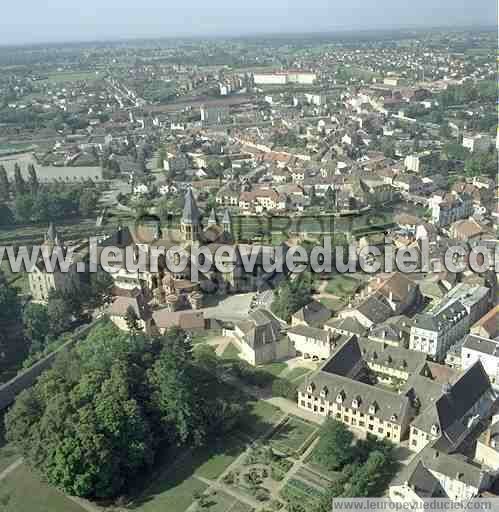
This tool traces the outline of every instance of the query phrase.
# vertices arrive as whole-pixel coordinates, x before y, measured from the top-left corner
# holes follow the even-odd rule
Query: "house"
[[[42,304],[47,304],[50,292],[55,291],[63,293],[78,289],[80,285],[80,280],[77,271],[78,259],[77,248],[72,248],[72,254],[68,255],[68,249],[64,244],[61,237],[52,223],[51,223],[45,236],[45,240],[41,247],[42,254],[46,254],[50,259],[54,253],[60,252],[61,256],[64,254],[67,259],[66,268],[55,263],[54,268],[47,268],[44,257],[40,256],[33,268],[28,271],[30,291],[34,302]]]
[[[139,330],[144,330],[148,325],[150,318],[150,312],[142,294],[137,289],[129,296],[119,296],[115,298],[109,310],[109,318],[118,328],[124,331],[129,331],[127,317],[130,309],[134,311],[137,321],[137,326]]]
[[[306,359],[325,360],[331,356],[334,346],[333,338],[330,332],[305,325],[297,325],[288,330],[288,336],[294,347],[297,356],[302,356]]]
[[[152,312],[152,321],[153,325],[161,335],[171,328],[176,327],[188,332],[192,332],[201,331],[205,329],[206,324],[203,312],[195,310],[172,311],[166,307],[165,309]]]
[[[499,305],[497,305],[478,320],[470,329],[470,333],[475,335],[490,339],[496,338],[499,334]]]
[[[477,135],[469,134],[464,134],[463,139],[462,146],[468,149],[471,153],[478,152],[485,152],[494,146],[494,139],[490,135],[486,134],[475,134]]]
[[[489,379],[482,364],[478,361],[461,374],[454,383],[448,382],[439,383],[424,377],[408,382],[404,392],[420,402],[420,412],[411,425],[409,440],[409,448],[417,453],[431,442],[439,440],[436,445],[442,451],[450,452],[458,448],[468,436],[473,428],[482,419],[489,415],[496,398]]]
[[[411,329],[410,344],[410,349],[424,352],[438,360],[444,360],[449,348],[467,333],[471,325],[477,321],[488,309],[490,290],[482,286],[468,287],[465,283],[461,283],[450,291],[442,300],[425,313],[415,315],[414,324]]]
[[[341,335],[349,337],[353,335],[358,336],[365,336],[369,330],[365,326],[358,321],[355,317],[351,316],[347,316],[343,318],[334,318],[325,323],[324,328],[325,330],[329,331],[333,334]]]
[[[299,325],[305,325],[313,327],[322,327],[331,317],[332,314],[330,310],[320,303],[320,302],[313,300],[293,314],[291,318],[291,324],[293,327]]]
[[[474,334],[470,334],[465,339],[461,349],[461,365],[463,369],[467,369],[478,361],[482,363],[489,378],[493,386],[499,388],[499,340],[495,340],[484,338]]]
[[[450,226],[450,235],[452,239],[463,241],[471,240],[475,239],[479,239],[484,232],[482,227],[475,219],[471,218],[465,220],[461,220],[454,223]]]
[[[469,501],[490,488],[495,478],[475,464],[469,463],[463,455],[444,453],[433,446],[428,446],[415,457],[400,473],[390,485],[389,496],[393,502],[403,504],[404,508],[411,509],[424,508],[429,498],[446,498],[454,502],[463,502],[463,505],[468,505]]]
[[[367,288],[368,297],[354,308],[350,307],[339,312],[338,316],[341,318],[354,317],[365,329],[369,329],[376,325],[381,324],[393,316],[402,314],[410,308],[418,304],[421,298],[418,285],[400,273],[397,272],[392,274],[381,275],[370,282]]]
[[[499,417],[494,416],[489,426],[485,432],[484,431],[477,441],[474,458],[474,462],[479,464],[495,472],[499,471]]]
[[[286,325],[268,310],[262,308],[250,313],[248,319],[236,324],[234,331],[234,336],[241,351],[240,357],[253,365],[257,365],[269,363],[275,361],[286,359],[295,355],[294,349],[289,339],[285,334]]]
[[[436,226],[445,227],[459,220],[470,217],[473,213],[473,199],[468,193],[458,194],[455,191],[441,195],[435,195],[430,199],[429,204],[432,211],[432,221]]]
[[[328,371],[328,361],[321,370],[306,378],[298,390],[298,407],[302,409],[324,417],[331,417],[343,423],[362,435],[370,434],[381,439],[387,439],[396,444],[400,443],[406,432],[413,413],[409,398],[405,395],[401,395],[342,376]]]

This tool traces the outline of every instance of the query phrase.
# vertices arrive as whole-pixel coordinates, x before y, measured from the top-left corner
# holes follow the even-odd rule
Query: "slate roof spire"
[[[201,216],[195,199],[191,188],[189,188],[186,194],[185,199],[183,213],[181,221],[183,224],[187,224],[196,225],[200,224]]]

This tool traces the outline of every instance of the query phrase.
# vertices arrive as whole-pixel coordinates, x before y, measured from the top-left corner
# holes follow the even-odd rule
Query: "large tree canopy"
[[[217,380],[192,358],[192,348],[186,333],[173,329],[164,337],[151,338],[140,333],[124,334],[109,323],[103,323],[95,328],[73,351],[60,357],[52,369],[44,374],[35,387],[21,394],[6,418],[8,439],[18,447],[28,463],[43,474],[49,483],[73,495],[94,498],[115,497],[124,492],[139,474],[150,469],[159,443],[166,447],[182,444],[200,444],[214,434],[221,422],[231,425],[241,410],[237,403],[216,397]]]

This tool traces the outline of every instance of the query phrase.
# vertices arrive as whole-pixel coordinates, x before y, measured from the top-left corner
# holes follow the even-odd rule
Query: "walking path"
[[[23,461],[23,458],[20,458],[14,462],[8,467],[3,471],[0,474],[0,481],[4,480],[7,476],[17,469],[18,467],[22,465]]]

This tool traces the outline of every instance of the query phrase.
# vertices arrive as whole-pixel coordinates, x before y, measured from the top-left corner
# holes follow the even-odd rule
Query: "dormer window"
[[[338,394],[336,398],[336,402],[339,404],[342,404],[344,400],[344,392],[342,391],[339,393]]]
[[[309,393],[313,393],[315,389],[315,387],[314,383],[310,383],[307,388],[307,392]]]
[[[378,409],[378,404],[375,402],[373,402],[369,407],[369,414],[373,415],[376,414],[376,413]]]
[[[326,398],[328,394],[328,388],[325,386],[324,386],[320,393],[321,398]]]
[[[393,414],[390,419],[391,422],[396,422],[397,420],[397,415],[395,414]]]
[[[431,434],[435,436],[439,435],[440,430],[438,425],[437,424],[433,424],[431,428]]]

